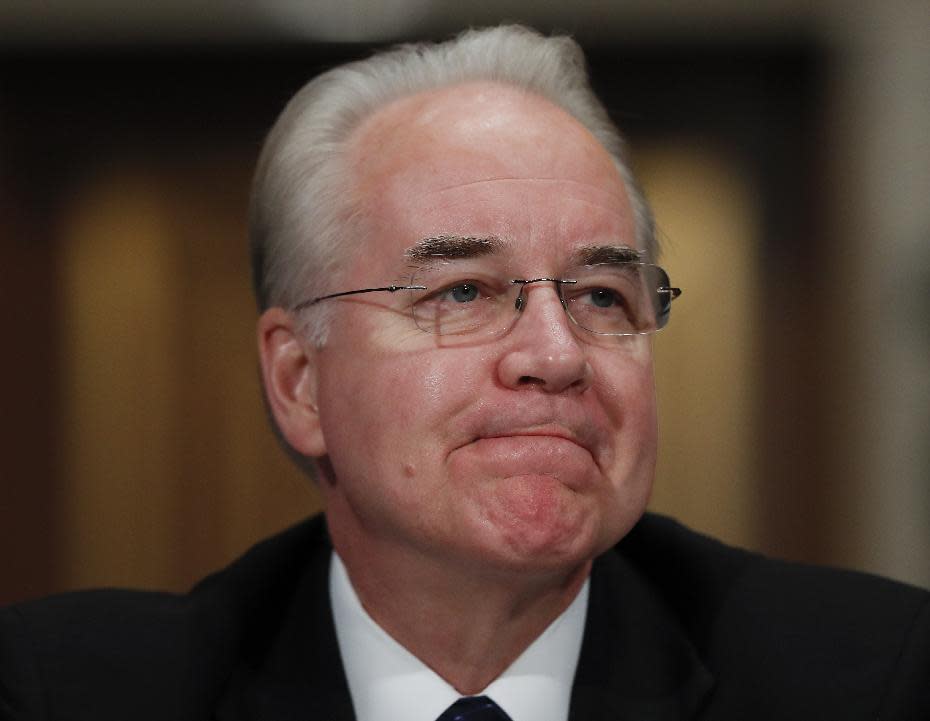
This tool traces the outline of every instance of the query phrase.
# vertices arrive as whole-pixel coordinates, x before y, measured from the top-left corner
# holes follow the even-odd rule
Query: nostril
[[[545,385],[545,381],[540,378],[532,376],[525,375],[520,377],[518,383],[521,385]]]

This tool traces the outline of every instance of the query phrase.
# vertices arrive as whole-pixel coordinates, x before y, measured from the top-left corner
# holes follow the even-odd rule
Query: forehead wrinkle
[[[465,259],[497,254],[501,253],[509,243],[496,236],[463,236],[445,234],[421,239],[403,253],[407,259],[420,263],[427,263],[451,259]]]
[[[572,264],[577,265],[590,265],[610,263],[619,264],[623,263],[638,262],[643,259],[643,252],[632,247],[624,245],[590,245],[576,249],[572,254]]]
[[[499,175],[501,176],[484,177],[469,181],[453,183],[433,189],[431,193],[439,193],[475,185],[514,182],[520,182],[542,184],[555,184],[573,186],[587,189],[592,188],[605,195],[613,197],[619,195],[602,185],[596,185],[571,178],[556,176],[532,176],[510,175]]]

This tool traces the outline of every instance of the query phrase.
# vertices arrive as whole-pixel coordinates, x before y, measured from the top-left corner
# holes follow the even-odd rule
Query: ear
[[[306,456],[322,457],[326,452],[317,404],[317,350],[300,334],[293,316],[282,308],[270,308],[259,318],[257,326],[257,339],[264,389],[268,405],[281,434],[293,449]]]

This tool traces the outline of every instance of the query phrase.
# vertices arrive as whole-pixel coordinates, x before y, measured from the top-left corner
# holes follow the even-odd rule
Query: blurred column
[[[835,3],[831,15],[838,60],[834,147],[837,184],[834,202],[839,229],[831,284],[843,300],[844,317],[836,318],[854,347],[854,374],[848,406],[850,437],[845,465],[848,491],[837,498],[839,524],[859,526],[858,540],[836,551],[850,564],[930,587],[930,307],[930,4],[922,0],[870,1],[856,4]]]
[[[735,158],[699,138],[670,139],[637,152],[637,169],[656,212],[662,262],[674,284],[683,288],[683,296],[674,302],[670,325],[654,338],[660,427],[660,451],[652,509],[678,517],[690,526],[740,546],[759,547],[760,537],[758,498],[759,431],[760,347],[758,256],[760,240],[760,209],[752,187]]]
[[[155,158],[145,151],[100,164],[75,190],[62,226],[58,272],[61,288],[61,491],[60,495],[62,575],[58,587],[127,586],[181,590],[234,558],[251,544],[320,508],[311,484],[276,445],[261,404],[254,335],[255,307],[249,293],[245,211],[251,163],[238,155]]]
[[[157,185],[145,168],[107,168],[88,180],[74,196],[71,215],[65,219],[58,268],[62,291],[61,325],[63,494],[62,503],[64,586],[75,587],[90,585],[170,586],[178,531],[174,503],[179,475],[177,446],[178,430],[172,423],[179,405],[178,362],[179,249],[165,226],[169,215]]]

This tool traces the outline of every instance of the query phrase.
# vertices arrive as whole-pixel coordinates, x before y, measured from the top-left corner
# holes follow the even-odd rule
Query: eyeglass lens
[[[409,291],[414,320],[422,330],[439,335],[491,334],[503,332],[513,324],[521,311],[527,305],[533,284],[554,286],[570,319],[579,326],[593,333],[609,335],[636,335],[654,332],[667,324],[672,296],[667,290],[669,283],[668,276],[659,266],[643,263],[616,263],[581,266],[567,270],[558,280],[546,279],[515,280],[516,276],[478,259],[438,263],[417,271],[409,284],[426,286],[427,290]]]

